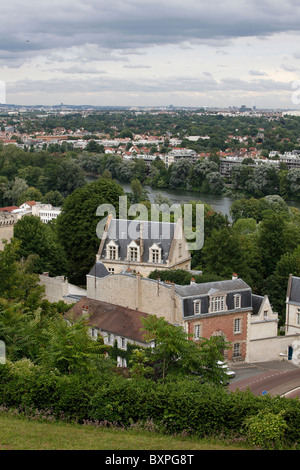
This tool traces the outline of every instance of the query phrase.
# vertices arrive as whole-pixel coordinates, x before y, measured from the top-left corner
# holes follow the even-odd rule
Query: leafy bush
[[[87,422],[109,423],[120,426],[131,427],[137,424],[152,423],[152,429],[160,429],[167,433],[186,434],[202,437],[216,435],[232,436],[246,438],[254,445],[264,448],[290,448],[300,441],[300,403],[298,399],[291,399],[269,396],[265,397],[253,395],[250,391],[242,392],[228,392],[226,388],[200,383],[199,379],[190,377],[157,382],[140,377],[128,379],[105,370],[81,374],[63,374],[54,369],[50,370],[34,365],[27,359],[18,362],[0,365],[0,405],[10,408],[19,408],[33,410],[50,410],[52,419],[63,417],[82,423]]]
[[[288,426],[284,418],[284,412],[282,412],[275,414],[267,410],[264,410],[256,415],[248,418],[245,423],[248,438],[251,444],[266,450],[279,450],[284,448],[284,441],[285,431],[287,430]]]

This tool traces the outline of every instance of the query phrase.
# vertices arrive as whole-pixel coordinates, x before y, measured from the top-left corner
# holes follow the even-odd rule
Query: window
[[[112,274],[114,274],[115,270],[114,268],[110,267],[108,267],[108,272]]]
[[[111,259],[115,260],[116,258],[116,247],[114,246],[109,246],[109,259]]]
[[[154,263],[158,263],[159,261],[159,250],[157,249],[152,249],[151,252],[152,262]]]
[[[125,358],[118,356],[117,359],[117,366],[120,367],[127,367],[127,362]]]
[[[132,240],[132,241],[127,247],[127,260],[129,261],[138,262],[140,261],[141,251],[140,253],[140,248],[134,240]]]
[[[91,328],[91,337],[94,339],[96,339],[98,335],[97,329],[93,328]]]
[[[126,349],[126,339],[123,337],[121,337],[121,347],[122,349]]]
[[[241,356],[241,350],[240,343],[234,343],[233,346],[233,357],[236,358]]]
[[[236,294],[234,297],[234,308],[236,309],[241,308],[241,296],[240,294]]]
[[[237,319],[235,319],[234,322],[234,333],[240,333],[241,331],[241,319],[239,318]]]
[[[130,261],[137,261],[138,259],[138,248],[136,247],[130,247],[130,252],[129,250],[130,256]]]
[[[201,301],[199,300],[195,300],[194,303],[194,314],[196,315],[201,313]]]
[[[224,295],[222,295],[211,297],[211,312],[220,312],[225,310],[225,297]]]
[[[299,325],[300,325],[300,311],[298,308],[298,312],[296,314],[296,324]]]
[[[199,340],[200,338],[200,325],[198,324],[199,325],[195,325],[194,328],[194,340]]]
[[[161,248],[156,244],[154,244],[150,247],[149,252],[149,262],[152,263],[161,263]]]
[[[118,259],[118,245],[112,240],[108,243],[106,251],[106,257],[107,259],[116,260]]]

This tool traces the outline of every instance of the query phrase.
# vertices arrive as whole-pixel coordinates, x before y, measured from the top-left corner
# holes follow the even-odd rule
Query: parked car
[[[217,365],[222,368],[228,377],[228,378],[232,378],[235,377],[235,372],[230,369],[229,368],[227,363],[221,361],[217,361]]]

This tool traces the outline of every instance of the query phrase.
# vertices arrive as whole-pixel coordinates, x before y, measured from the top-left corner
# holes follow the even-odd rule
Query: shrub
[[[28,410],[35,416],[35,410],[44,410],[47,418],[50,411],[52,420],[62,418],[83,423],[104,423],[127,427],[151,425],[151,429],[160,429],[167,433],[191,435],[199,437],[218,435],[248,438],[251,444],[266,449],[290,448],[300,442],[300,400],[268,396],[255,396],[250,391],[229,393],[225,387],[200,383],[198,379],[193,377],[167,380],[163,383],[146,379],[142,377],[127,379],[104,369],[94,370],[83,375],[77,374],[63,374],[54,369],[47,370],[26,360],[16,362],[0,365],[0,407]]]
[[[256,415],[248,418],[245,422],[246,434],[251,444],[266,450],[279,450],[284,448],[284,438],[285,432],[288,427],[284,417],[284,412],[282,412],[275,414],[267,410],[263,410]]]

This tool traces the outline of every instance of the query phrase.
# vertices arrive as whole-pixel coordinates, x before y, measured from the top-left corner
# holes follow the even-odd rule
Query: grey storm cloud
[[[291,0],[243,0],[238,2],[234,0],[220,1],[188,0],[184,2],[177,0],[116,0],[112,3],[105,0],[52,0],[51,2],[34,0],[28,1],[12,0],[1,8],[0,57],[7,58],[21,53],[29,57],[41,51],[52,49],[67,48],[84,44],[96,44],[101,47],[111,49],[137,48],[154,45],[167,44],[178,44],[185,41],[210,44],[210,41],[225,41],[236,37],[257,36],[265,37],[279,32],[299,30],[300,6],[298,2]]]
[[[52,96],[90,93],[122,93],[126,101],[126,94],[135,93],[141,101],[144,94],[161,93],[166,97],[173,94],[187,93],[201,95],[201,99],[215,99],[216,94],[223,101],[222,91],[232,95],[229,99],[235,100],[235,92],[252,100],[253,92],[263,95],[274,91],[274,101],[278,100],[275,93],[286,96],[291,90],[290,76],[286,76],[288,69],[298,71],[297,61],[300,57],[298,41],[300,18],[300,0],[184,0],[75,0],[11,0],[1,7],[0,56],[1,79],[6,81],[7,92],[12,97],[26,95],[28,100],[34,100],[39,94]],[[284,61],[283,54],[289,57],[289,64],[281,65]],[[288,35],[288,49],[283,42]],[[224,72],[228,72],[228,76],[224,79]]]

